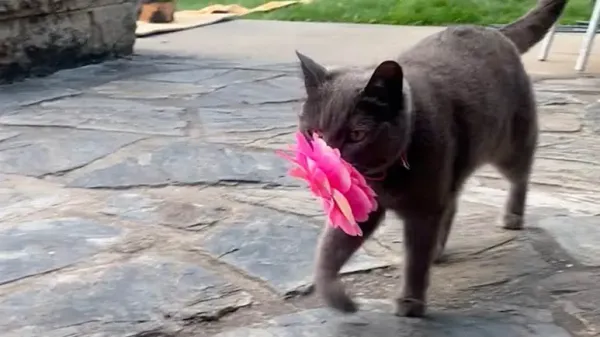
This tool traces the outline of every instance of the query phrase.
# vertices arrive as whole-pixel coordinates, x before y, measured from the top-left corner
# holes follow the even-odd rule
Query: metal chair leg
[[[556,30],[556,25],[554,25],[548,32],[544,38],[538,59],[540,61],[545,61],[547,58],[549,54],[551,46],[553,42],[554,37]]]
[[[591,18],[581,46],[579,56],[576,63],[575,70],[580,72],[585,70],[587,65],[592,48],[597,28],[600,21],[600,1],[596,1],[594,5],[592,16]]]

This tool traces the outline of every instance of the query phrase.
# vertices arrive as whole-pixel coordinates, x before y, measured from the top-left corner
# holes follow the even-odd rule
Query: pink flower
[[[351,165],[342,159],[339,150],[329,147],[324,140],[315,133],[310,143],[299,130],[295,135],[297,143],[289,148],[293,151],[292,156],[283,152],[278,152],[282,157],[297,165],[288,171],[291,176],[305,180],[313,194],[321,199],[322,204],[328,219],[328,223],[334,227],[338,227],[350,236],[362,236],[362,232],[358,224],[367,220],[371,212],[377,209],[377,204],[374,191],[368,186],[364,177]]]

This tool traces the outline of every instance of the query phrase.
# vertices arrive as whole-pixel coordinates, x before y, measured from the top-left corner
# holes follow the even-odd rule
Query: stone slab
[[[5,187],[0,187],[0,222],[8,223],[15,220],[44,210],[51,209],[58,210],[64,204],[72,202],[70,191],[62,190],[58,191],[44,188],[37,188],[40,184],[36,186],[27,186],[31,188],[20,189],[20,185],[16,187],[7,180]]]
[[[540,281],[537,285],[553,297],[558,308],[554,309],[557,314],[567,315],[571,317],[580,332],[584,331],[592,335],[596,334],[600,323],[600,307],[596,304],[600,302],[600,289],[598,285],[600,281],[600,274],[593,270],[579,271],[572,270],[560,273],[555,273],[549,277]]]
[[[257,106],[252,104],[229,108],[225,107],[205,108],[199,109],[197,116],[209,141],[214,142],[264,148],[268,148],[272,150],[286,148],[286,144],[293,144],[293,134],[297,128],[297,117],[301,108],[300,103],[295,102],[291,103],[271,104]]]
[[[152,331],[163,331],[165,336],[175,332],[188,322],[197,322],[216,320],[226,314],[251,303],[251,296],[202,267],[149,256],[145,256],[104,268],[89,269],[80,274],[65,275],[46,282],[39,282],[29,289],[12,293],[0,299],[0,324],[3,328],[2,336],[32,337],[37,336],[85,336],[108,337],[143,336],[158,336],[163,334],[152,335]]]
[[[152,74],[140,77],[138,79],[145,81],[154,81],[172,83],[185,83],[196,84],[200,86],[215,87],[222,87],[236,83],[240,83],[253,82],[267,79],[279,74],[275,72],[243,69],[209,68],[181,71],[177,71],[159,74]]]
[[[228,208],[224,206],[206,205],[195,203],[188,203],[165,200],[149,197],[134,193],[124,193],[122,194],[113,195],[106,201],[106,207],[100,211],[104,214],[119,217],[120,219],[145,224],[158,224],[185,230],[194,231],[199,231],[216,224],[228,217]]]
[[[140,139],[138,135],[127,134],[107,133],[79,130],[63,130],[59,132],[52,132],[55,130],[37,130],[33,132],[28,132],[0,143],[0,172],[6,173],[40,177],[45,175],[64,172],[78,168],[112,153],[122,147]]]
[[[19,224],[13,228],[0,231],[0,284],[5,284],[24,278],[64,267],[86,258],[96,253],[106,246],[117,240],[121,232],[120,230],[92,220],[80,218],[63,218],[34,221]]]
[[[37,104],[46,101],[79,95],[81,91],[70,88],[66,88],[54,85],[47,84],[40,81],[30,80],[10,85],[0,85],[0,115],[19,108]]]
[[[581,78],[561,79],[549,79],[541,81],[537,87],[545,91],[561,93],[589,95],[600,94],[600,81],[598,78],[588,77],[579,77]]]
[[[592,104],[587,107],[586,108],[586,118],[590,121],[592,129],[595,134],[600,134],[600,102],[594,104]]]
[[[583,126],[581,115],[579,112],[583,110],[580,106],[576,109],[570,109],[566,107],[560,107],[554,106],[541,109],[539,109],[539,113],[540,131],[548,133],[576,133],[582,130]]]
[[[185,98],[190,99],[196,97],[212,92],[218,87],[202,86],[186,83],[173,83],[153,81],[120,80],[107,83],[92,89],[92,93],[110,96],[114,98],[131,99],[150,99]]]
[[[197,105],[202,108],[215,107],[229,107],[243,105],[259,105],[291,102],[300,101],[304,98],[305,92],[302,81],[298,78],[293,76],[282,76],[265,80],[243,83],[232,84],[201,97],[195,101]]]
[[[158,186],[170,184],[214,184],[222,182],[228,183],[283,184],[297,185],[295,181],[286,176],[287,164],[272,152],[245,151],[191,140],[170,143],[147,153],[141,153],[134,157],[127,157],[116,164],[94,170],[69,178],[69,186],[91,188],[107,188],[141,186]]]
[[[184,136],[187,123],[184,118],[185,109],[176,107],[152,105],[143,103],[118,99],[113,99],[90,97],[74,97],[42,103],[38,105],[20,110],[0,117],[0,124],[15,126],[48,126],[121,132],[127,132],[158,135],[179,136]]]
[[[290,133],[296,130],[298,117],[301,107],[299,103],[290,103],[288,104],[278,104],[259,106],[246,106],[231,108],[203,108],[198,111],[197,115],[202,125],[206,127],[208,133],[213,134],[226,134],[222,136],[233,136],[237,133],[267,131],[275,131],[288,130]]]
[[[255,327],[243,328],[214,335],[214,337],[370,337],[378,336],[387,337],[527,337],[541,336],[554,337],[569,337],[570,333],[553,323],[551,312],[539,309],[511,308],[504,308],[506,313],[499,309],[497,304],[483,310],[476,309],[460,312],[432,312],[427,319],[409,319],[397,317],[391,314],[391,306],[375,301],[369,301],[365,303],[365,309],[356,315],[342,316],[325,309],[313,309],[274,318],[262,327]]]
[[[585,103],[573,95],[568,93],[558,93],[554,92],[544,91],[545,85],[538,84],[533,87],[537,89],[535,92],[535,96],[537,104],[541,107],[550,106],[563,106],[573,104],[578,105],[582,105]]]
[[[202,248],[220,260],[242,270],[251,276],[262,280],[282,295],[286,295],[299,291],[307,290],[311,283],[315,249],[320,231],[317,223],[310,219],[258,208],[245,217],[237,219],[233,225],[217,227],[202,243]],[[390,266],[389,262],[371,256],[360,250],[346,266],[342,273],[370,270]]]
[[[587,266],[596,267],[600,267],[600,216],[582,217],[556,216],[542,219],[537,223],[538,227],[546,231],[563,249],[580,263]]]
[[[66,87],[81,90],[87,90],[114,81],[137,78],[149,74],[160,75],[164,73],[180,71],[188,71],[192,69],[197,69],[196,65],[185,62],[188,59],[178,59],[177,61],[161,59],[155,56],[145,55],[132,55],[126,58],[111,60],[96,64],[92,64],[70,69],[64,69],[48,77],[36,79],[35,83],[49,83],[59,87]],[[207,60],[208,67],[210,64]]]
[[[581,172],[581,175],[586,175],[593,174],[600,166],[600,145],[596,138],[582,135],[575,136],[567,135],[543,134],[540,138],[540,143],[535,157],[543,159],[553,159],[561,162],[557,169],[568,169],[568,166],[580,164],[587,166],[586,171],[593,171],[591,172]]]
[[[313,196],[309,189],[304,187],[301,189],[270,189],[248,188],[231,190],[226,195],[227,198],[237,202],[260,206],[276,210],[281,212],[297,214],[308,217],[324,217],[323,209],[316,197]]]

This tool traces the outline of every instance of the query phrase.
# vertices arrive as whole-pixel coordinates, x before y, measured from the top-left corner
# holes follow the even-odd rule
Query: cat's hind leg
[[[381,207],[372,213],[367,221],[359,224],[363,232],[363,236],[352,236],[345,234],[342,230],[328,226],[325,230],[322,236],[317,249],[317,255],[315,277],[314,283],[316,292],[320,295],[328,306],[342,312],[349,313],[357,312],[357,306],[353,300],[346,294],[345,289],[339,277],[339,273],[341,269],[350,258],[373,233],[382,221],[386,211]]]
[[[495,165],[510,183],[509,194],[506,202],[503,220],[503,228],[510,230],[519,230],[523,229],[527,195],[528,193],[530,179],[537,143],[537,129],[536,120],[532,118],[530,128],[524,128],[521,125],[521,130],[517,130],[518,136],[522,137],[521,141],[513,141],[514,146],[512,152]]]
[[[447,206],[444,212],[441,222],[437,241],[436,254],[435,252],[434,263],[437,264],[442,264],[445,260],[445,255],[444,255],[447,243],[452,227],[457,210],[457,197],[452,197]]]

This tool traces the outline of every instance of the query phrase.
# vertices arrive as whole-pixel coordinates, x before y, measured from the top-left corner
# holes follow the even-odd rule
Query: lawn
[[[277,10],[270,13],[252,14],[245,17],[251,19],[285,20],[292,21],[347,22],[362,23],[372,23],[406,25],[441,25],[461,23],[468,23],[485,25],[511,22],[523,14],[535,4],[536,0],[336,0],[313,0],[312,4],[294,6]],[[570,24],[589,19],[592,4],[590,0],[571,0],[560,23]],[[213,4],[237,4],[250,8],[268,1],[258,0],[177,0],[179,9],[198,9]]]

